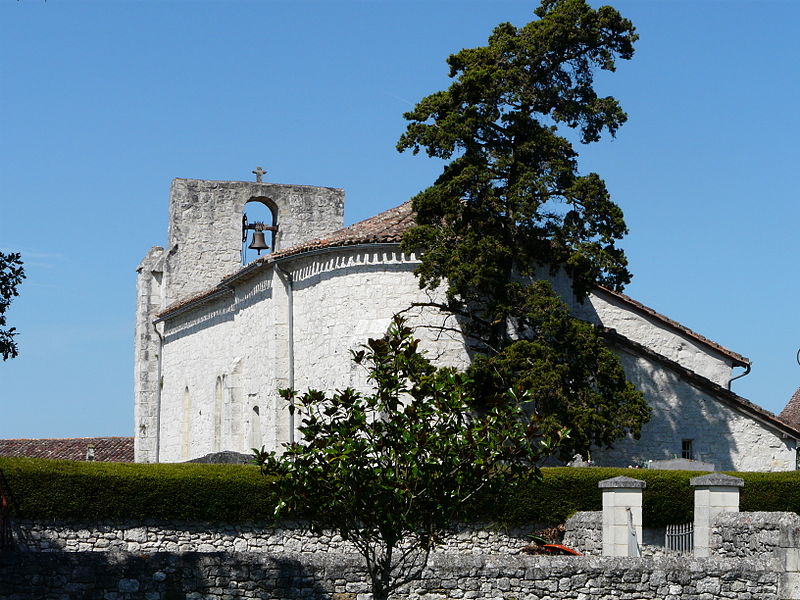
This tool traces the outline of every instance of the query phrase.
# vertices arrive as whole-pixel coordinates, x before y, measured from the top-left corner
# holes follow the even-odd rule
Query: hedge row
[[[0,458],[0,468],[4,473],[14,498],[13,511],[20,517],[48,519],[171,519],[233,522],[270,520],[277,500],[267,478],[263,477],[255,466],[243,465],[95,463],[14,458]],[[474,509],[475,520],[506,524],[537,523],[558,524],[578,510],[601,510],[601,494],[597,485],[600,480],[623,475],[645,480],[643,520],[648,527],[689,522],[693,517],[693,491],[688,481],[699,472],[595,468],[544,468],[544,481],[522,481],[501,498],[484,498]],[[741,511],[781,511],[800,512],[800,472],[775,473],[732,473],[746,481],[741,498]]]
[[[202,521],[225,521],[264,520],[272,517],[276,503],[270,492],[269,481],[261,475],[257,467],[248,465],[164,464],[101,463],[19,458],[0,458],[0,469],[4,473],[13,497],[12,510],[19,516],[28,518],[79,519],[182,519]]]

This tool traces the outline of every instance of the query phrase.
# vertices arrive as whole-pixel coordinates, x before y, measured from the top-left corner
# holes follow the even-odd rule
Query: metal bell
[[[247,248],[257,250],[259,255],[260,255],[261,250],[266,250],[270,247],[267,245],[263,231],[254,231],[252,242]]]

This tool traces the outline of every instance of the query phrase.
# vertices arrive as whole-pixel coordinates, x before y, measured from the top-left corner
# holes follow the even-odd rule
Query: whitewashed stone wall
[[[723,387],[727,386],[731,377],[732,360],[708,346],[668,326],[654,317],[627,304],[618,297],[603,290],[595,290],[583,305],[575,305],[574,311],[577,316],[615,330],[626,338],[638,343]]]
[[[436,330],[443,317],[434,309],[409,309],[413,303],[436,300],[419,289],[413,270],[417,260],[401,254],[397,244],[374,244],[339,248],[282,259],[275,265],[260,265],[230,280],[216,292],[153,326],[157,314],[173,302],[212,288],[239,268],[242,210],[249,201],[262,202],[274,212],[280,228],[275,243],[278,249],[322,236],[342,227],[343,192],[337,189],[247,182],[225,182],[175,179],[171,191],[167,250],[154,247],[139,267],[135,361],[136,461],[182,461],[220,450],[247,452],[254,446],[278,450],[292,435],[288,410],[277,390],[291,385],[301,392],[311,387],[331,392],[348,386],[367,390],[366,371],[351,361],[350,352],[371,337],[382,336],[393,314],[404,309],[429,355],[440,364],[464,366],[468,359],[461,334]],[[719,469],[772,470],[794,469],[795,440],[781,438],[770,428],[716,399],[653,360],[622,351],[627,376],[643,390],[654,409],[654,419],[645,428],[642,441],[623,440],[610,451],[595,451],[594,462],[617,466],[680,455],[682,439],[694,439],[696,457],[715,463]],[[555,287],[572,305],[576,316],[602,325],[722,387],[728,383],[734,360],[613,294],[598,289],[584,304],[576,303],[563,272],[554,278]],[[458,328],[453,318],[445,325]]]
[[[397,246],[349,249],[301,259],[290,264],[294,282],[295,388],[299,390],[313,388],[331,391],[349,386],[364,390],[368,388],[365,368],[352,362],[351,350],[359,349],[370,338],[382,337],[397,311],[411,308],[413,303],[442,299],[420,291],[412,271],[417,261],[400,253]],[[437,310],[417,308],[405,313],[410,325],[416,328],[415,333],[422,341],[421,347],[437,364],[463,367],[469,363],[462,335],[439,331],[443,319]]]
[[[411,270],[416,263],[394,248],[349,250],[305,258],[283,265],[292,281],[291,291],[275,268],[263,268],[235,286],[235,291],[178,314],[165,322],[162,366],[161,427],[160,462],[188,460],[221,449],[248,453],[253,446],[276,450],[289,439],[289,412],[277,391],[290,385],[287,294],[292,293],[294,346],[293,350],[294,388],[300,390],[315,388],[330,392],[347,387],[368,390],[366,369],[353,363],[350,352],[370,338],[383,336],[397,308],[428,298],[419,291]],[[409,322],[417,327],[425,350],[442,364],[466,365],[466,354],[461,337],[424,328],[442,321],[433,310],[416,309],[408,312]],[[218,407],[217,377],[224,381],[223,408]],[[189,452],[185,453],[185,421],[189,414]],[[216,433],[221,413],[223,421],[222,440]],[[186,389],[189,393],[188,412],[185,406]]]
[[[247,452],[253,447],[276,449],[289,438],[289,414],[276,390],[289,385],[288,288],[275,269],[267,265],[234,286],[236,291],[172,317],[165,322],[160,461],[181,461],[220,449]],[[280,263],[292,280],[294,387],[301,391],[312,387],[331,392],[348,386],[367,390],[366,371],[352,362],[350,352],[371,337],[382,336],[394,312],[431,299],[420,289],[412,272],[416,261],[399,253],[396,246],[341,248]],[[795,463],[795,441],[731,407],[652,359],[620,350],[627,376],[643,391],[654,412],[640,440],[620,440],[613,450],[596,449],[592,458],[598,464],[623,467],[635,462],[680,456],[682,439],[692,439],[696,458],[715,463],[718,469],[745,470],[791,470]],[[407,313],[431,356],[442,364],[465,366],[467,357],[462,338],[447,332],[435,340],[436,330],[425,328],[440,323],[441,316],[432,309],[417,309]],[[675,344],[676,331],[649,322],[648,341],[661,348]],[[182,454],[183,395],[188,386],[191,406],[190,456]],[[225,383],[222,440],[214,432],[220,409],[215,407],[217,377]],[[604,310],[596,315],[619,325],[624,306],[603,301]],[[711,352],[705,356],[705,371],[731,369],[720,357]],[[638,316],[634,318],[641,342],[645,328]],[[681,366],[701,364],[694,353],[687,354],[695,360]]]
[[[158,333],[153,323],[156,313],[162,308],[161,286],[163,271],[163,248],[153,246],[137,268],[137,283],[134,364],[134,410],[135,424],[134,453],[141,460],[155,460],[157,453],[160,412],[158,404],[160,389],[160,369],[159,354],[161,350]]]
[[[241,264],[242,230],[242,216],[247,202],[262,202],[272,210],[279,228],[274,246],[279,249],[321,237],[343,227],[344,192],[340,189],[266,183],[175,179],[171,184],[169,222],[166,248],[168,253],[165,269],[165,306],[211,288],[225,276],[237,270]]]
[[[321,237],[342,227],[344,193],[340,189],[252,182],[229,182],[177,179],[171,183],[169,221],[166,249],[154,247],[138,267],[135,351],[135,457],[138,462],[152,462],[162,460],[164,436],[169,435],[166,453],[170,460],[177,460],[174,448],[174,423],[164,423],[161,401],[161,375],[165,373],[161,360],[163,352],[153,325],[159,313],[170,305],[212,288],[223,278],[241,268],[242,218],[247,203],[259,202],[269,209],[279,227],[273,244],[279,249]],[[238,383],[235,376],[229,381],[220,381],[232,415],[239,409],[242,416],[250,417],[246,409],[264,408],[246,398],[236,398]],[[234,431],[233,424],[228,430],[228,437],[238,439],[247,434]],[[252,417],[244,427],[251,426],[257,439],[260,435]],[[191,442],[192,453],[205,445],[198,442]],[[212,448],[220,443],[220,434],[212,438]],[[274,424],[268,424],[267,431],[275,432]],[[266,335],[276,335],[271,329]],[[212,422],[220,420],[212,415]]]
[[[261,269],[255,276],[236,286],[235,293],[184,313],[166,322],[163,369],[161,461],[186,460],[221,448],[244,452],[261,445],[276,450],[288,437],[288,411],[275,391],[288,384],[286,287],[272,269]],[[411,271],[415,263],[392,249],[347,249],[301,258],[281,266],[291,274],[294,315],[294,384],[296,389],[319,388],[331,391],[349,386],[365,389],[365,370],[352,362],[349,354],[369,337],[381,336],[397,308],[428,299],[420,291]],[[681,453],[681,439],[694,438],[697,457],[717,464],[718,468],[746,470],[782,470],[794,468],[794,441],[784,439],[753,419],[727,407],[663,367],[641,357],[622,354],[628,376],[645,393],[654,411],[654,418],[645,428],[642,441],[621,441],[613,451],[596,451],[593,459],[603,465],[626,466],[636,459],[662,459]],[[429,349],[439,361],[463,366],[466,356],[462,341],[451,336],[433,345],[434,330],[420,329]],[[219,376],[225,381],[223,438],[216,443],[216,381]],[[191,441],[189,457],[182,452],[185,389],[190,389]],[[436,320],[432,312],[413,311],[412,324]],[[664,341],[675,335],[673,331],[663,331]]]
[[[724,404],[712,395],[668,368],[646,357],[620,350],[619,354],[628,379],[643,392],[653,411],[651,420],[643,426],[641,440],[625,439],[616,442],[613,449],[596,449],[591,457],[600,465],[626,467],[632,463],[681,457],[682,440],[691,439],[696,459],[714,463],[716,470],[762,471],[795,470],[796,441],[765,425],[730,405]]]

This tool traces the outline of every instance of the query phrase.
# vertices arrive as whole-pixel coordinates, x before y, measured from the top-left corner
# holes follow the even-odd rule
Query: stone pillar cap
[[[646,481],[635,479],[624,476],[619,476],[609,479],[603,480],[598,483],[598,487],[602,489],[605,488],[637,488],[641,489],[646,488]]]
[[[708,473],[710,474],[695,477],[689,480],[690,486],[697,487],[702,486],[743,487],[744,485],[744,480],[740,478],[731,476],[721,473]]]

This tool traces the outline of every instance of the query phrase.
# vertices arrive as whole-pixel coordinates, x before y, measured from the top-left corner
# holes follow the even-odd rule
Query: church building
[[[442,330],[442,314],[419,305],[430,301],[431,292],[420,290],[413,271],[419,260],[400,251],[401,236],[415,221],[409,202],[350,226],[343,228],[344,192],[340,189],[261,182],[263,171],[258,168],[255,183],[177,179],[171,185],[167,246],[151,248],[138,267],[135,346],[135,459],[139,462],[182,462],[220,451],[250,452],[253,447],[276,449],[297,437],[295,417],[277,391],[282,388],[333,390],[347,387],[368,390],[364,368],[352,362],[350,352],[371,337],[382,337],[393,314],[403,310],[428,354],[437,364],[463,366],[469,361],[463,338],[456,330]],[[593,448],[591,459],[600,466],[623,466],[679,457],[713,463],[717,470],[774,471],[795,469],[800,429],[730,391],[731,380],[750,371],[749,360],[620,293],[597,287],[583,305],[574,301],[567,281],[556,278],[554,285],[571,305],[575,316],[603,327],[610,345],[620,357],[629,380],[642,391],[654,411],[639,440],[621,439],[611,449]],[[248,247],[266,252],[245,263]],[[253,221],[256,208],[267,217]]]

